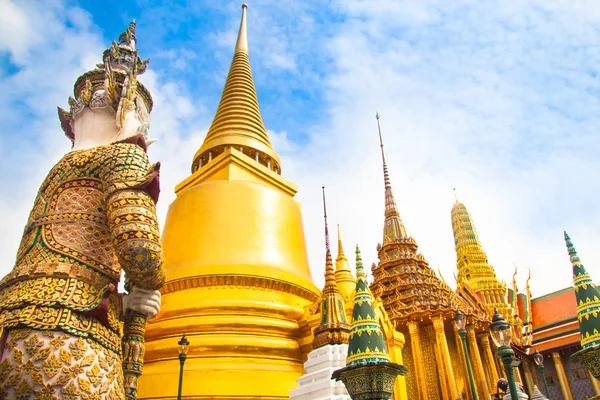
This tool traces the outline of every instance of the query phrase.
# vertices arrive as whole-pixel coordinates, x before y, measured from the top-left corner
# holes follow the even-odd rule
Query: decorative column
[[[445,365],[445,378],[447,378],[448,386],[448,394],[450,399],[453,400],[457,399],[457,389],[450,357],[449,350],[445,333],[444,326],[444,322],[443,317],[440,316],[433,318],[433,324],[436,336],[436,341],[439,345],[441,354]]]
[[[589,372],[589,376],[596,396],[600,395],[600,382],[590,373]]]
[[[386,342],[391,361],[398,364],[403,364],[402,352],[405,344],[405,337],[403,333],[393,330],[395,325],[388,325],[381,321],[382,316],[379,315],[381,326],[382,324],[382,329],[386,338]],[[407,397],[407,392],[405,376],[398,376],[395,382],[393,397],[394,400],[405,400]]]
[[[483,333],[479,333],[476,335],[484,370],[485,375],[487,379],[488,386],[492,392],[494,391],[495,383],[493,380],[492,371],[494,367],[493,362],[489,357],[484,347],[483,342],[483,337],[487,335],[487,332]]]
[[[522,379],[520,371],[518,367],[514,367],[514,373],[516,381],[523,385],[523,379]]]
[[[417,384],[420,400],[428,400],[424,369],[423,368],[423,359],[421,349],[419,333],[419,321],[408,321],[408,326],[411,342],[411,347],[414,365],[415,374],[417,379]]]
[[[463,346],[462,340],[459,335],[458,330],[455,325],[454,329],[455,339],[458,352],[463,373],[463,388],[465,396],[465,400],[478,400],[476,399],[472,399],[471,391],[469,390],[470,386],[469,374],[467,366],[466,358]]]
[[[497,358],[492,351],[489,338],[489,333],[485,333],[480,335],[480,341],[482,346],[482,350],[485,355],[487,359],[486,363],[488,363],[490,368],[491,374],[491,379],[492,383],[491,385],[491,389],[494,390],[499,379],[496,360],[495,359]]]
[[[467,332],[467,336],[470,347],[470,355],[472,360],[475,367],[477,379],[480,382],[481,388],[483,392],[481,397],[485,399],[490,398],[490,392],[485,375],[481,358],[477,344],[475,332],[473,324],[466,327]]]
[[[532,396],[534,389],[534,380],[533,375],[531,369],[531,365],[529,361],[530,360],[523,360],[522,363],[524,371],[525,378],[526,384],[526,390],[529,396]]]
[[[437,373],[439,381],[441,392],[441,396],[443,400],[450,400],[448,396],[448,390],[447,383],[445,375],[446,375],[444,361],[441,350],[440,342],[436,334],[434,346],[435,359],[437,368]]]
[[[499,378],[507,379],[502,362],[498,356],[498,348],[494,342],[490,340],[490,346],[492,353],[494,356],[494,362],[496,366],[496,370]]]
[[[551,352],[557,374],[562,393],[565,400],[574,400],[572,396],[569,384],[562,362],[559,352]]]

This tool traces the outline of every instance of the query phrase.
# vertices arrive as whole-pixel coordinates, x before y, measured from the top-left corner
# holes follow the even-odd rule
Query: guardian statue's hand
[[[148,319],[154,318],[160,309],[161,303],[161,293],[157,290],[148,290],[134,287],[129,294],[126,294],[123,298],[123,313],[128,308],[145,314]]]

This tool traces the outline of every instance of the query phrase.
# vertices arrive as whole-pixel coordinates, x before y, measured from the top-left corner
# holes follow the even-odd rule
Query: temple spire
[[[379,119],[380,119],[378,112],[376,112],[376,117],[377,121],[379,138],[382,158],[383,164],[384,182],[385,186],[386,189],[390,188],[391,190],[391,184],[385,158],[384,147],[382,139],[382,135],[380,125]]]
[[[564,231],[564,237],[572,266],[579,325],[580,325],[580,343],[583,350],[593,347],[600,346],[600,293],[590,277],[580,259],[568,234]]]
[[[459,286],[468,285],[479,297],[491,316],[496,308],[514,326],[516,331],[521,332],[520,328],[523,322],[518,318],[517,293],[509,290],[509,302],[506,297],[506,285],[497,278],[494,268],[490,264],[479,240],[473,219],[465,205],[456,199],[451,211],[451,223],[455,243],[456,259]]]
[[[400,215],[393,194],[385,157],[384,148],[379,120],[380,120],[379,114],[377,112],[376,115],[383,166],[383,168],[385,191],[385,211],[384,234],[383,243],[394,241],[401,238],[405,238],[408,236],[404,226],[400,218]]]
[[[348,343],[349,333],[350,327],[347,321],[344,309],[344,302],[336,283],[330,248],[326,206],[325,193],[325,188],[322,186],[323,194],[324,220],[325,230],[326,263],[325,274],[325,285],[322,292],[321,301],[321,323],[316,329],[315,327],[313,344],[315,349],[325,345],[330,345]]]
[[[324,185],[322,188],[324,215],[325,242],[326,252],[326,270],[325,274],[326,286],[332,283],[335,287],[335,276],[332,259],[330,248],[330,242],[328,229],[327,216],[326,206],[325,189]]]
[[[247,6],[243,4],[242,9],[242,15],[233,59],[218,108],[212,123],[201,147],[195,154],[191,172],[194,172],[208,163],[231,147],[251,158],[275,172],[280,174],[280,161],[271,144],[261,116],[248,56],[248,45],[246,15]]]
[[[487,257],[480,243],[473,220],[465,205],[457,200],[451,210],[451,220],[457,258],[458,279],[469,283],[472,288],[476,290],[480,290],[480,283],[483,288],[486,282],[491,282],[497,279],[494,269],[488,263]]]

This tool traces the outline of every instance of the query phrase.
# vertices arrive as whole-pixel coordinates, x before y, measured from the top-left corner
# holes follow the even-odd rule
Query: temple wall
[[[594,389],[590,380],[590,376],[585,365],[570,361],[570,355],[571,353],[568,348],[565,352],[568,353],[563,357],[561,357],[563,364],[571,390],[574,399],[584,399],[587,397],[595,397]],[[573,348],[573,353],[576,349],[578,348]]]
[[[582,364],[575,363],[570,361],[570,349],[566,349],[566,355],[561,355],[561,358],[571,391],[572,396],[576,400],[585,400],[587,396],[591,398],[595,395],[594,391],[587,368]],[[559,381],[553,360],[549,357],[545,357],[544,362],[544,369],[551,397],[554,400],[564,400]],[[543,378],[538,368],[535,366],[535,376],[537,380],[538,387],[542,393],[545,393],[543,382]],[[572,350],[573,352],[579,348],[575,347]]]

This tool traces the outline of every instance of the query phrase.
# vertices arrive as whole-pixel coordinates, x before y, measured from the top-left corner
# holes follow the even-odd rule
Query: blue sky
[[[374,114],[380,112],[387,157],[396,199],[408,233],[416,239],[425,257],[452,284],[455,258],[449,213],[454,201],[453,186],[473,217],[482,243],[500,278],[510,281],[515,263],[521,270],[519,285],[524,286],[527,267],[532,271],[534,296],[571,285],[570,265],[562,237],[562,230],[568,230],[588,270],[600,280],[600,237],[599,128],[600,8],[593,1],[529,0],[475,2],[432,0],[327,1],[249,1],[248,18],[250,58],[263,118],[274,147],[282,160],[282,174],[299,186],[298,201],[302,204],[309,256],[315,282],[321,286],[324,258],[320,187],[326,185],[331,225],[340,224],[347,251],[360,243],[366,265],[376,261],[376,243],[381,240],[383,216],[383,181]],[[152,158],[163,162],[159,215],[163,220],[175,185],[188,176],[193,154],[201,144],[217,106],[231,59],[241,11],[241,2],[217,1],[44,2],[0,0],[0,186],[0,219],[0,274],[9,271],[37,188],[52,165],[70,149],[56,118],[56,105],[65,107],[75,79],[100,61],[102,52],[135,17],[140,54],[151,59],[149,71],[140,78],[151,90],[155,100],[151,135],[160,139],[149,151]]]

